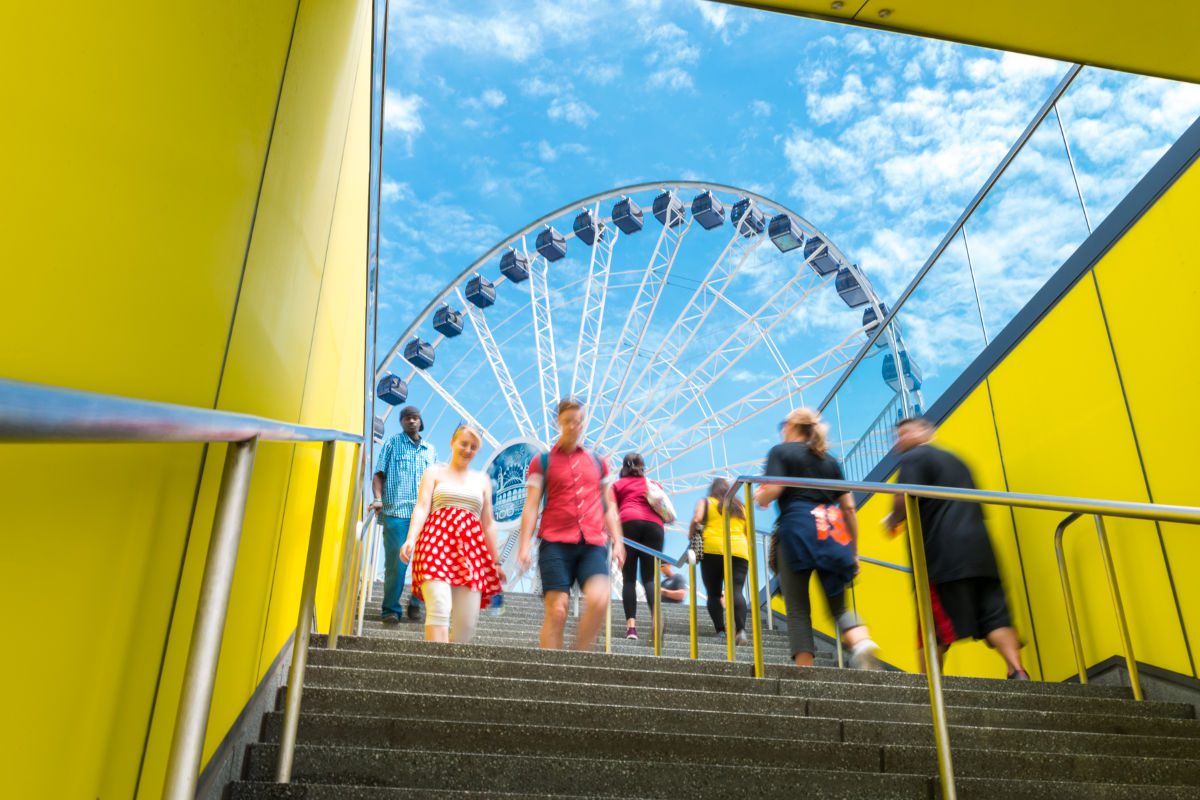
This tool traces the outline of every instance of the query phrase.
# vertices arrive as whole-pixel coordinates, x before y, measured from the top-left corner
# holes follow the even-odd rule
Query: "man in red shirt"
[[[520,523],[519,566],[524,570],[530,567],[532,537],[544,493],[546,499],[540,526],[539,570],[544,594],[544,618],[539,645],[544,649],[561,649],[571,587],[578,582],[585,601],[576,632],[575,650],[591,650],[608,606],[610,587],[607,542],[612,541],[612,557],[620,567],[624,561],[624,547],[607,466],[579,442],[584,428],[584,409],[579,402],[569,399],[559,402],[557,419],[561,435],[547,456],[533,459],[527,473],[528,489]],[[543,460],[548,465],[543,476]]]

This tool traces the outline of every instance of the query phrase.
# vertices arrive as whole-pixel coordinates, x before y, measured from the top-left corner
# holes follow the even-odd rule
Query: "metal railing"
[[[680,557],[674,558],[663,552],[626,539],[622,541],[626,549],[633,549],[652,557],[654,581],[653,599],[646,598],[653,611],[652,636],[654,655],[661,656],[664,621],[662,615],[661,585],[660,572],[663,563],[669,563],[675,566],[681,566],[687,561],[689,568],[690,615],[691,643],[691,659],[698,658],[697,650],[695,598],[695,556],[689,548]],[[608,603],[610,607],[606,615],[605,652],[611,654],[611,611],[612,595],[610,591]]]
[[[927,498],[1085,514],[1095,516],[1128,661],[1133,670],[1132,653],[1102,518],[1111,517],[1174,522],[1200,525],[1200,508],[978,490],[903,484],[845,481],[767,476],[741,476],[733,484],[724,502],[731,500],[740,488],[744,490],[748,524],[752,527],[753,484],[826,490],[838,493],[863,492],[870,494],[899,495],[904,497],[925,669],[929,691],[939,775],[944,799],[952,800],[956,794],[945,706],[941,684],[941,672],[933,623],[928,575],[918,502],[919,498]],[[755,612],[753,630],[755,677],[763,677],[762,646],[758,616]],[[726,522],[726,575],[731,574],[731,560],[728,555],[730,536],[728,516]],[[755,548],[750,548],[750,567],[753,582],[756,568]],[[1069,518],[1059,525],[1055,538],[1061,541],[1061,534],[1073,519]],[[734,655],[731,646],[727,657],[732,662]],[[1135,698],[1140,699],[1140,689],[1135,692]]]
[[[257,445],[261,441],[323,444],[287,694],[287,710],[277,772],[279,782],[289,781],[300,701],[337,442],[353,443],[355,472],[347,509],[343,554],[343,573],[327,646],[334,648],[346,614],[345,578],[363,466],[360,461],[362,436],[336,430],[304,426],[253,416],[0,379],[0,443],[228,443],[201,585],[167,765],[163,796],[175,800],[192,800],[195,795],[219,657]]]

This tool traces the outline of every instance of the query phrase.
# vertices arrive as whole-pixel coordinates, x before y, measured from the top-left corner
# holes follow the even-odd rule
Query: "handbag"
[[[692,523],[689,531],[689,546],[695,555],[697,561],[701,560],[704,554],[703,531],[707,521],[708,511],[708,504],[706,500],[703,518],[701,521]]]
[[[672,504],[662,487],[655,482],[646,479],[647,486],[645,495],[648,503],[655,512],[662,520],[664,525],[672,523],[676,520],[676,514]]]

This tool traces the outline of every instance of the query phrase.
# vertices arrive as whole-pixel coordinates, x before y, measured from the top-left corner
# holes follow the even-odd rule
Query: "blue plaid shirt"
[[[436,451],[434,446],[424,439],[415,445],[406,433],[401,432],[388,439],[380,451],[375,472],[384,474],[383,513],[389,517],[410,518],[417,499],[419,484],[425,470],[436,462]]]

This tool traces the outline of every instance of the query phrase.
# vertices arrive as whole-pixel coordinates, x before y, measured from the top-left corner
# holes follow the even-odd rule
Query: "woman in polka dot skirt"
[[[451,461],[428,468],[421,481],[407,540],[401,550],[401,560],[413,563],[412,592],[426,603],[425,639],[429,641],[466,643],[473,638],[480,610],[495,595],[500,593],[504,574],[500,568],[491,502],[492,490],[491,483],[485,474],[468,468],[482,444],[479,432],[464,424],[456,429],[451,439]]]

